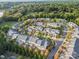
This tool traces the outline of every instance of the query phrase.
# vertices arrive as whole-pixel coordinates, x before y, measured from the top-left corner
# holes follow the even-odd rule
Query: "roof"
[[[23,23],[24,22],[20,22],[15,24],[12,26],[12,29],[17,29],[21,23],[22,25]]]
[[[28,41],[30,44],[32,43],[35,44],[37,46],[37,48],[41,48],[42,49],[43,48],[43,49],[46,49],[46,47],[49,45],[49,42],[47,40],[42,40],[38,38],[33,36],[29,36],[29,40]],[[43,47],[41,48],[41,47]]]
[[[48,40],[47,42],[46,40],[44,43],[44,48],[46,48],[49,44]]]
[[[31,36],[29,38],[29,42],[31,42],[35,43],[36,41],[36,40],[40,39],[39,38]]]
[[[8,31],[8,36],[12,36],[13,34],[17,34],[19,33],[15,30],[11,29]]]
[[[17,40],[22,42],[25,43],[26,41],[27,40],[28,40],[26,35],[18,35]]]
[[[69,26],[78,27],[75,23],[71,22],[68,22],[68,24]]]
[[[42,31],[44,29],[40,26],[35,26],[37,27],[30,26],[26,29],[28,29],[28,32],[32,32],[32,30],[38,31]]]
[[[58,30],[49,28],[45,28],[44,31],[49,33],[52,34],[59,34],[61,32]]]
[[[16,39],[17,38],[19,34],[13,34],[12,37],[12,39]]]
[[[36,25],[39,26],[43,26],[43,22],[36,22],[35,26]]]
[[[57,34],[59,34],[60,31],[55,29],[51,29],[51,33],[54,32]]]
[[[39,48],[41,50],[45,50],[46,48],[50,43],[49,41],[45,40],[38,39],[36,42],[37,46],[37,48]]]
[[[36,44],[38,44],[40,47],[42,43],[42,40],[38,40],[37,39]]]
[[[56,27],[60,27],[62,25],[59,23],[55,22],[53,23],[47,23],[48,26]]]
[[[27,28],[29,33],[30,32],[32,31],[32,28],[30,27]]]
[[[35,28],[39,31],[42,31],[44,29],[40,26],[36,26]]]
[[[17,29],[17,28],[19,25],[19,23],[17,23],[13,25],[12,28],[13,29]]]
[[[36,44],[34,45],[38,47],[36,48],[39,48],[41,50],[47,49],[45,48],[49,45],[47,40],[42,40],[37,37],[33,36],[22,35],[18,34],[13,34],[12,39],[16,38],[16,42],[20,45],[28,43],[32,44]]]

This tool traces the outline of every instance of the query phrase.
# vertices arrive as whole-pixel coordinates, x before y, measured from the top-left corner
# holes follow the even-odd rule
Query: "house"
[[[43,26],[45,24],[42,22],[36,22],[35,25],[38,26]]]
[[[26,20],[28,21],[32,20],[30,19]]]
[[[43,27],[39,26],[34,27],[38,30],[36,31],[43,31]]]
[[[17,38],[16,43],[20,44],[18,45],[23,45],[23,46],[27,44],[28,45],[33,47],[31,48],[36,47],[41,50],[46,50],[46,49],[50,44],[51,43],[45,40],[42,40],[37,37],[33,36],[20,35],[18,35]]]
[[[78,32],[78,25],[72,22],[69,22],[67,23],[69,27],[73,28],[75,32]]]
[[[60,32],[59,30],[53,29],[52,29],[50,33],[50,34],[52,38],[56,38],[57,36]]]
[[[35,44],[36,40],[40,39],[39,38],[32,36],[30,36],[29,39],[28,43],[29,42],[31,44]]]
[[[61,24],[56,22],[52,23],[47,23],[47,26],[54,27],[54,28],[61,27]]]
[[[50,45],[50,41],[49,43],[48,41],[39,39],[39,40],[36,41],[37,47],[38,49],[42,50],[46,50],[46,48]]]
[[[31,20],[35,20],[34,21],[38,19],[34,18]]]
[[[30,26],[27,28],[27,32],[32,32],[32,28]]]
[[[33,31],[33,30],[35,31],[38,30],[33,27],[34,26],[29,26],[27,29],[28,34],[29,33]]]
[[[38,49],[43,50],[45,50],[43,46],[41,45],[43,40],[40,40],[40,39],[36,41],[36,44],[38,45],[36,45]]]
[[[55,29],[51,29],[51,33],[59,34],[60,32],[60,31]]]
[[[46,18],[44,19],[49,21],[50,19],[51,18]]]
[[[18,32],[16,30],[12,29],[10,29],[7,34],[8,36],[12,36],[14,34],[18,34]]]
[[[21,45],[25,44],[28,39],[27,40],[28,36],[24,35],[18,35],[17,40],[16,38],[16,42],[20,45]]]
[[[17,23],[13,25],[12,28],[13,29],[17,29],[18,25],[19,27],[18,23]]]
[[[47,34],[53,36],[51,37],[55,37],[61,32],[58,30],[49,28],[45,28],[43,32]]]
[[[12,29],[16,29],[17,30],[19,26],[20,25],[24,23],[22,22],[21,22],[14,24],[12,27]]]
[[[68,26],[76,28],[78,28],[78,26],[76,24],[72,22],[68,22],[68,24],[67,22]]]
[[[34,31],[36,32],[37,31],[42,31],[44,29],[40,26],[35,26],[37,27],[30,26],[27,28],[27,32],[30,33]]]
[[[19,34],[13,34],[12,37],[12,39],[16,39],[17,38]]]
[[[30,36],[28,41],[30,45],[35,45],[38,49],[43,50],[47,50],[45,49],[49,46],[49,42],[45,40],[42,40],[36,37],[32,36]]]

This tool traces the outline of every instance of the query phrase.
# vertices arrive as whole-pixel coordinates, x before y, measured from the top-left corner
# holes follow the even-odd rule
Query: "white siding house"
[[[18,35],[16,42],[20,45],[25,44],[27,40],[28,40],[26,35]]]
[[[52,35],[52,37],[56,37],[60,32],[60,31],[55,29],[45,28],[43,32],[49,35]]]
[[[19,34],[13,34],[12,37],[12,39],[16,39],[17,38]]]
[[[62,25],[59,23],[58,23],[54,22],[56,23],[47,23],[47,26],[56,27],[54,28],[59,27]]]
[[[18,32],[16,30],[10,29],[7,34],[8,36],[12,36],[14,34],[18,34]]]

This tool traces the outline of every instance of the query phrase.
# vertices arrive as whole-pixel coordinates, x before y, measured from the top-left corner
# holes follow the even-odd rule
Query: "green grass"
[[[20,56],[24,58],[22,59],[31,59],[28,55],[28,57],[21,55],[17,54],[13,52],[9,52],[7,51],[3,54],[6,58],[4,59],[7,59],[12,56],[13,56],[17,57],[15,58],[18,59],[19,56],[20,58]]]
[[[17,23],[15,22],[5,22],[1,24],[0,23],[0,27],[7,25],[10,27],[13,27],[11,26]]]

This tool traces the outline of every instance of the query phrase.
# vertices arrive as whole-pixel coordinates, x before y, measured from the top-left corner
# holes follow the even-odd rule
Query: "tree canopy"
[[[6,21],[18,21],[18,19],[21,20],[27,20],[27,18],[62,18],[63,20],[63,18],[67,20],[68,21],[73,21],[74,23],[75,19],[79,17],[79,10],[78,12],[79,8],[79,3],[71,3],[73,4],[69,3],[68,4],[66,3],[62,4],[64,3],[32,3],[34,4],[31,3],[27,4],[25,3],[17,6],[16,5],[12,8],[4,12],[3,20],[4,19]]]

